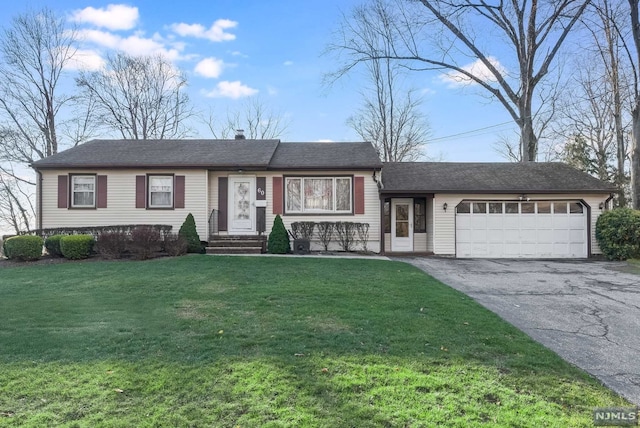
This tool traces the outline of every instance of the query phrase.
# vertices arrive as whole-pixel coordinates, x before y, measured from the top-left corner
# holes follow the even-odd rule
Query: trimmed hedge
[[[61,252],[65,258],[75,260],[88,258],[91,254],[95,241],[94,237],[91,235],[70,235],[62,237],[60,241]]]
[[[3,245],[5,256],[12,260],[17,260],[26,261],[37,260],[42,256],[44,240],[37,236],[15,236],[4,241]]]
[[[98,254],[108,259],[118,259],[123,257],[127,249],[127,245],[129,238],[125,232],[117,231],[111,232],[103,232],[99,234],[95,245],[95,249]]]
[[[603,253],[609,260],[623,260],[640,257],[640,211],[627,208],[620,208],[602,213],[599,217],[596,224],[596,238]]]
[[[170,256],[181,256],[186,254],[188,250],[188,243],[186,239],[182,236],[178,234],[167,234],[164,238],[163,247],[165,252]]]
[[[139,260],[145,260],[150,258],[161,249],[162,242],[160,232],[152,227],[144,226],[134,228],[131,232],[131,239],[129,242],[129,250],[134,257]]]
[[[66,235],[52,235],[45,239],[44,245],[49,255],[61,257],[63,256],[60,247],[60,242],[61,238]]]
[[[26,232],[21,232],[21,235],[36,235],[45,238],[54,235],[74,235],[85,234],[94,236],[96,239],[101,233],[116,232],[122,232],[128,235],[130,235],[133,229],[141,226],[150,227],[159,231],[163,235],[171,232],[173,226],[158,224],[153,225],[141,224],[135,224],[133,225],[112,225],[88,227],[73,227],[55,228],[37,229]]]
[[[291,252],[290,244],[289,235],[283,223],[281,216],[277,215],[274,222],[271,232],[268,238],[268,245],[267,249],[268,253],[277,254],[285,254]]]

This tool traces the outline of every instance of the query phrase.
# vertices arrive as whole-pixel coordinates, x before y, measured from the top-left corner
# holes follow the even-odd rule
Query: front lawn
[[[599,406],[624,406],[628,403],[465,296],[404,263],[372,260],[252,257],[193,256],[138,262],[88,262],[0,268],[0,426],[115,426],[320,427],[415,426],[592,426],[592,409]]]

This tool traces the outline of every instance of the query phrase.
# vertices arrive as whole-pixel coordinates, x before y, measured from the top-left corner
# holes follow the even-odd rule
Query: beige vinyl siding
[[[427,250],[427,234],[425,233],[414,233],[413,240],[413,251],[416,252],[426,252]]]
[[[292,175],[309,176],[326,176],[351,175],[364,177],[365,209],[365,215],[281,215],[287,229],[291,230],[291,223],[298,221],[312,221],[319,222],[324,221],[335,222],[339,221],[369,223],[369,240],[367,245],[368,251],[379,252],[380,248],[379,238],[380,234],[380,210],[377,184],[372,179],[373,171],[337,171],[333,173],[326,171],[309,171],[265,172],[260,171],[256,172],[247,172],[243,174],[259,177],[266,177],[266,198],[267,202],[266,213],[266,234],[269,234],[275,218],[273,211],[273,177],[280,177]],[[238,172],[229,172],[211,171],[209,175],[209,211],[218,208],[218,176],[238,175]],[[311,244],[312,250],[323,250],[322,244],[315,238]],[[336,250],[340,248],[337,242],[334,238],[330,245],[329,250]],[[361,249],[360,244],[356,249]]]
[[[42,188],[42,228],[72,227],[135,224],[167,224],[173,226],[173,232],[177,233],[188,213],[193,213],[198,233],[201,239],[206,239],[207,223],[207,170],[118,170],[94,169],[92,170],[42,170],[43,179]],[[58,183],[57,179],[58,175],[74,174],[82,172],[107,176],[107,209],[63,209],[57,208]],[[136,176],[148,174],[172,174],[185,176],[185,209],[147,209],[135,208],[136,186]]]
[[[455,256],[455,207],[463,200],[511,200],[518,201],[521,194],[436,194],[434,198],[434,254]],[[597,219],[601,212],[599,204],[608,198],[610,194],[598,194],[594,195],[586,194],[529,194],[528,197],[532,200],[583,200],[591,209],[590,239],[591,243],[591,254],[602,254],[595,238],[595,228]],[[446,212],[443,208],[444,203],[448,203]]]

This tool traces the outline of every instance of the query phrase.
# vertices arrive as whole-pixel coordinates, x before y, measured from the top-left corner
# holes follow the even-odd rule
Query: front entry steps
[[[206,247],[206,254],[260,254],[266,252],[266,247],[267,237],[264,235],[217,235],[215,236],[211,236]]]

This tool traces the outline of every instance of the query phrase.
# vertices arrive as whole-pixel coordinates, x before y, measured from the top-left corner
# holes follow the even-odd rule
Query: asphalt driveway
[[[396,258],[413,264],[444,283],[468,295],[565,359],[595,376],[608,386],[635,404],[640,405],[640,275],[635,273],[623,262],[615,262],[578,260],[564,261],[526,260],[419,258]]]

